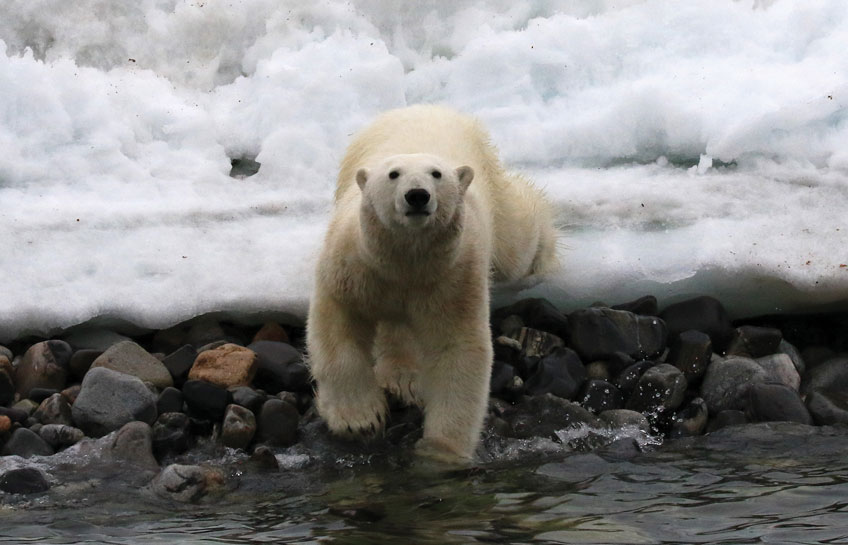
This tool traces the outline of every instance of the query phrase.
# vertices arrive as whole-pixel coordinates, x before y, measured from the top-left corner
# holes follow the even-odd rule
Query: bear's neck
[[[361,249],[366,255],[366,260],[379,275],[385,278],[407,282],[428,283],[438,281],[441,273],[455,266],[459,255],[463,229],[464,213],[464,206],[458,206],[454,215],[448,222],[414,230],[402,230],[389,228],[380,221],[372,207],[365,205],[362,209],[360,224],[361,232],[360,243]]]

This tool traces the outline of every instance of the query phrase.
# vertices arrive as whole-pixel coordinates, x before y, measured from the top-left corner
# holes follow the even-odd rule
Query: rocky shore
[[[312,385],[303,354],[303,328],[272,323],[251,327],[238,326],[205,316],[168,329],[130,337],[106,329],[81,328],[55,339],[21,339],[0,350],[0,498],[39,493],[72,483],[80,470],[128,479],[153,495],[180,501],[196,501],[236,486],[234,471],[288,471],[308,466],[329,467],[378,459],[397,464],[409,463],[409,451],[420,435],[420,412],[395,404],[385,434],[367,446],[331,438],[312,407]],[[543,299],[527,299],[492,312],[494,355],[489,422],[477,457],[483,465],[542,453],[603,448],[636,451],[664,440],[703,435],[728,426],[762,422],[791,422],[807,425],[848,425],[848,319],[847,315],[775,316],[733,324],[721,304],[711,297],[698,297],[659,309],[655,298],[650,296],[612,307],[599,305],[565,314]]]

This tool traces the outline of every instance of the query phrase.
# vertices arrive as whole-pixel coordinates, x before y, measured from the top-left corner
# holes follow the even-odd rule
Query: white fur
[[[505,174],[485,131],[471,118],[438,106],[416,106],[384,113],[353,140],[341,165],[334,212],[319,261],[306,332],[312,372],[317,384],[317,408],[333,433],[356,436],[378,433],[386,423],[386,390],[422,407],[425,416],[424,435],[417,448],[423,454],[450,462],[472,458],[486,414],[492,353],[489,325],[489,278],[512,282],[543,274],[555,265],[555,235],[549,206],[539,191],[521,178]],[[404,196],[411,190],[427,191],[430,199],[426,206],[412,207]]]

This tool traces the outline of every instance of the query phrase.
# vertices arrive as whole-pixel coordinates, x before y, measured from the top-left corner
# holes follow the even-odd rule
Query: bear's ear
[[[364,189],[365,184],[366,184],[369,172],[366,168],[360,168],[356,174],[356,182],[360,189]]]
[[[456,173],[461,189],[463,193],[465,192],[472,181],[474,177],[474,173],[473,169],[469,166],[461,166],[456,169]]]

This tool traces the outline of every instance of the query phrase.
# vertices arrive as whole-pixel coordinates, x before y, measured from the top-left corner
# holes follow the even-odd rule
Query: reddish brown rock
[[[280,325],[274,322],[269,322],[264,324],[254,336],[252,342],[263,341],[272,341],[289,343],[290,341],[287,331]]]
[[[22,397],[28,397],[32,389],[37,388],[60,390],[65,387],[68,370],[68,365],[72,352],[71,347],[63,341],[57,340],[50,340],[35,344],[27,350],[15,372],[15,383],[17,391]]]
[[[226,388],[250,385],[256,373],[258,365],[257,355],[251,350],[234,344],[226,344],[217,348],[201,352],[198,356],[189,373],[189,379],[208,382]]]
[[[0,415],[0,433],[4,433],[8,432],[11,428],[12,424],[11,420],[8,416],[4,415]]]

